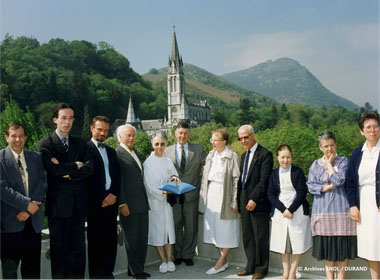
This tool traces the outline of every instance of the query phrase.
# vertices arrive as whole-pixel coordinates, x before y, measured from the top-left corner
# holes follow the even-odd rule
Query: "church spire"
[[[175,31],[175,27],[173,24],[173,30],[172,49],[171,54],[169,58],[169,69],[172,68],[172,70],[177,70],[178,72],[183,73],[183,65],[182,58],[181,56],[180,58],[178,45]],[[172,67],[173,65],[171,64],[174,64],[174,67]]]
[[[129,102],[129,103],[127,115],[126,124],[133,124],[137,123],[137,122],[134,111],[131,97],[130,95]]]

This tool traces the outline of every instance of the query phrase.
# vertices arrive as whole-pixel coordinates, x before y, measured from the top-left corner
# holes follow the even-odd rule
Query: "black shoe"
[[[181,258],[177,258],[174,260],[174,264],[176,265],[180,265],[184,260]]]
[[[186,266],[193,266],[194,264],[193,260],[191,259],[183,259],[184,263],[185,261]]]
[[[129,267],[128,270],[128,276],[134,276],[131,271]]]
[[[134,276],[136,280],[137,279],[146,279],[152,276],[148,273],[144,272],[141,273],[137,274]]]

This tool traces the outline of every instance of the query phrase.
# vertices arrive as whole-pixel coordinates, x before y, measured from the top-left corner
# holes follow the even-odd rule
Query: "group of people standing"
[[[38,143],[39,153],[25,150],[26,132],[22,124],[10,123],[4,136],[9,146],[0,151],[1,177],[1,257],[3,278],[16,278],[20,260],[22,278],[40,278],[41,231],[43,227],[42,203],[46,194],[45,212],[48,218],[52,278],[84,278],[86,258],[85,243],[85,223],[87,219],[87,231],[89,274],[90,278],[112,278],[117,254],[117,215],[123,228],[128,261],[128,275],[140,279],[151,277],[144,269],[148,245],[155,246],[162,262],[158,268],[161,273],[174,272],[181,263],[192,267],[198,236],[198,212],[204,213],[203,242],[215,245],[219,253],[218,261],[206,273],[210,275],[225,271],[228,267],[227,259],[230,249],[239,247],[240,229],[247,260],[246,266],[237,276],[252,275],[252,279],[262,279],[268,274],[269,250],[281,253],[284,268],[283,279],[294,279],[301,255],[313,246],[313,257],[324,261],[328,278],[334,278],[334,266],[345,268],[349,260],[358,256],[368,259],[372,278],[379,279],[380,255],[380,206],[379,173],[380,165],[379,116],[376,112],[362,113],[359,122],[360,131],[366,138],[365,144],[354,151],[350,161],[336,153],[337,142],[334,135],[328,131],[321,133],[317,142],[324,156],[311,165],[307,182],[303,171],[292,164],[292,148],[285,144],[278,147],[275,154],[280,166],[273,171],[273,154],[256,142],[254,130],[250,125],[242,125],[238,131],[239,141],[246,150],[240,159],[227,145],[229,138],[227,130],[219,129],[212,132],[210,140],[213,150],[207,155],[201,145],[189,143],[190,129],[187,123],[180,123],[175,131],[177,143],[168,147],[168,139],[161,131],[152,137],[153,153],[143,162],[135,147],[136,129],[128,124],[119,127],[116,132],[120,145],[114,150],[104,144],[110,125],[109,118],[102,116],[95,117],[90,127],[92,137],[88,144],[70,134],[74,118],[74,108],[67,104],[59,104],[51,117],[57,129]],[[195,186],[196,190],[180,195],[163,192],[158,188],[169,181],[184,182]],[[308,191],[314,196],[311,220],[306,195]],[[338,278],[344,278],[345,269],[338,269]],[[270,219],[273,227],[270,234]]]

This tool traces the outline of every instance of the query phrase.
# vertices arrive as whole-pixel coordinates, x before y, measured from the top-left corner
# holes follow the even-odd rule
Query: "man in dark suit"
[[[47,187],[45,172],[40,155],[37,153],[23,149],[27,138],[23,125],[13,122],[6,128],[5,138],[9,145],[4,149],[0,150],[0,174],[1,196],[1,257],[3,278],[8,278],[17,279],[17,271],[21,259],[21,274],[23,279],[40,278],[41,238],[41,232],[44,226],[41,205],[45,195]]]
[[[143,179],[143,164],[134,146],[136,139],[136,129],[132,126],[127,124],[117,128],[117,134],[120,144],[116,149],[116,151],[121,170],[121,190],[119,199],[120,219],[125,235],[125,242],[128,260],[128,274],[133,276],[137,279],[145,279],[151,275],[143,271],[147,252],[148,232],[149,223],[148,216],[149,207],[146,190]]]
[[[263,279],[268,272],[269,258],[269,225],[271,205],[267,197],[267,191],[269,180],[273,167],[273,158],[272,153],[260,145],[256,142],[253,128],[249,125],[244,125],[238,129],[239,140],[246,150],[241,157],[241,174],[238,184],[238,206],[241,217],[243,240],[244,247],[247,258],[247,263],[245,270],[238,272],[238,276],[243,276],[253,274],[252,279]]]
[[[195,249],[198,239],[198,210],[200,186],[202,174],[202,169],[207,155],[202,145],[197,144],[187,143],[190,136],[190,129],[187,123],[181,122],[176,129],[175,134],[177,139],[177,143],[168,147],[165,150],[165,155],[172,160],[182,181],[190,184],[196,187],[196,190],[187,193],[177,198],[177,202],[173,207],[173,215],[175,228],[176,242],[174,246],[174,254],[175,260],[174,262],[177,266],[183,262],[188,266],[193,266],[193,257],[195,253]]]
[[[69,135],[74,119],[74,110],[72,106],[67,104],[58,104],[53,114],[53,121],[56,125],[56,129],[53,133],[39,141],[38,145],[47,174],[48,188],[46,202],[46,214],[48,217],[48,224],[50,232],[50,249],[52,278],[84,278],[86,258],[85,245],[85,219],[87,207],[87,190],[85,182],[86,177],[92,174],[93,169],[92,165],[85,141]]]
[[[96,278],[113,279],[113,274],[117,251],[117,219],[118,209],[117,198],[120,192],[120,169],[115,150],[105,145],[104,141],[107,137],[110,125],[107,117],[101,116],[97,116],[93,119],[91,127],[92,138],[87,144],[93,163],[94,171],[87,181],[89,197],[88,198],[88,207],[87,232],[88,248],[89,274],[91,278]]]

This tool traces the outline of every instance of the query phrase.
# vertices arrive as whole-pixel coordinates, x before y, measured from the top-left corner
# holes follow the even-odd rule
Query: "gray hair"
[[[238,130],[238,134],[239,133],[244,129],[248,129],[249,134],[253,134],[254,132],[254,130],[252,126],[248,124],[244,124],[246,125],[242,125]]]
[[[318,135],[318,143],[320,147],[321,145],[322,140],[324,140],[333,139],[336,144],[336,138],[332,131],[327,130],[322,132]]]
[[[161,131],[159,131],[153,135],[151,139],[152,144],[153,142],[153,141],[156,137],[161,138],[163,138],[167,144],[168,140],[167,135],[166,136],[165,132]]]
[[[129,127],[133,129],[135,133],[137,133],[136,128],[133,126],[129,124],[124,124],[126,125],[122,125],[118,127],[117,128],[116,132],[117,136],[117,139],[120,144],[121,142],[121,140],[120,135],[124,129],[127,129],[125,128]]]

